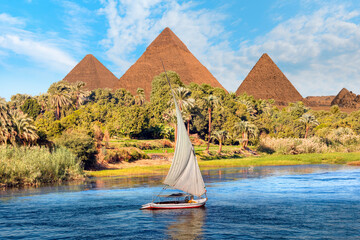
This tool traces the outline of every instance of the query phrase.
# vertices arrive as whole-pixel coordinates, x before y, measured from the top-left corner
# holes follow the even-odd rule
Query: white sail
[[[177,138],[175,151],[173,161],[167,176],[163,183],[172,187],[183,191],[199,197],[205,193],[206,191],[204,182],[197,162],[193,146],[188,135],[183,121],[181,112],[180,111],[174,95],[173,96],[176,110],[177,122]]]

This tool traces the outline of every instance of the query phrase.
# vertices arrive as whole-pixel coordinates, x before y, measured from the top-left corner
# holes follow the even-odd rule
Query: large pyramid
[[[85,89],[89,90],[93,90],[99,88],[109,88],[113,89],[118,84],[118,80],[116,76],[111,72],[98,60],[92,55],[88,54],[67,74],[63,80],[70,82],[74,82],[81,81],[86,83]]]
[[[137,88],[143,88],[147,99],[150,99],[151,89],[151,83],[154,77],[162,72],[164,72],[161,60],[163,61],[167,71],[171,70],[179,74],[181,80],[184,84],[188,84],[192,82],[199,84],[208,84],[214,87],[224,88],[216,79],[194,56],[185,45],[169,28],[165,28],[159,35],[147,48],[143,54],[125,73],[120,79],[118,88],[124,88],[134,94],[136,94]]]
[[[338,105],[339,107],[350,108],[359,108],[360,106],[360,95],[356,95],[356,94],[349,91],[345,88],[343,88],[333,100],[331,103],[331,105]]]
[[[301,95],[272,60],[265,52],[252,69],[236,91],[237,95],[244,93],[246,93],[253,96],[257,99],[274,99],[278,105],[284,105],[290,102],[302,101],[303,99]]]

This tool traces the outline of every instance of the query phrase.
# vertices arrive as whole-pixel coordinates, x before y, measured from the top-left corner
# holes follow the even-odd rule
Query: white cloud
[[[0,48],[6,49],[18,54],[28,57],[32,60],[46,65],[53,68],[53,69],[66,70],[70,67],[75,65],[76,63],[69,55],[57,47],[49,43],[36,41],[28,38],[23,38],[18,35],[14,35],[8,34],[0,36]]]
[[[75,65],[77,63],[65,49],[64,51],[65,46],[69,45],[67,40],[60,39],[55,35],[56,39],[50,39],[51,33],[40,34],[29,31],[26,30],[26,21],[6,14],[0,14],[0,64],[7,66],[4,59],[14,55],[9,53],[15,53],[22,57],[20,59],[26,59],[30,62],[35,62],[40,63],[39,65],[45,68],[49,67],[54,70],[59,71],[64,71]]]
[[[135,54],[137,48],[146,46],[167,26],[171,28],[188,47],[193,54],[209,69],[225,88],[234,92],[262,54],[267,52],[304,97],[310,95],[327,95],[336,94],[343,86],[360,94],[358,86],[360,77],[360,30],[359,24],[356,22],[360,15],[358,11],[350,10],[349,6],[333,2],[325,3],[321,1],[314,3],[307,1],[300,1],[305,10],[306,14],[300,11],[298,15],[284,20],[278,19],[277,24],[272,30],[252,40],[248,39],[240,44],[238,49],[231,48],[228,40],[232,38],[224,30],[224,15],[212,10],[194,8],[193,2],[187,2],[172,0],[145,0],[139,1],[119,0],[102,1],[104,6],[99,12],[107,17],[109,26],[106,37],[101,41],[107,50],[106,55],[117,67],[119,75],[124,73],[139,56]],[[312,8],[316,6],[315,10],[310,10],[310,3]]]
[[[221,23],[224,20],[225,16],[214,11],[206,10],[193,10],[194,4],[190,2],[180,3],[174,0],[160,0],[154,1],[150,0],[136,1],[121,0],[119,1],[110,0],[108,1],[103,1],[104,7],[99,11],[108,18],[109,26],[107,34],[107,38],[103,39],[102,44],[108,48],[107,53],[108,58],[116,64],[119,70],[122,75],[139,56],[133,55],[137,47],[150,44],[165,27],[170,27],[180,38],[187,46],[192,53],[220,80],[219,76],[224,80],[220,82],[227,88],[237,84],[236,77],[236,73],[227,71],[229,67],[233,66],[237,58],[225,38],[226,34]]]
[[[64,8],[64,14],[62,18],[65,25],[65,29],[70,33],[70,37],[73,43],[74,47],[79,53],[82,49],[86,48],[86,40],[85,42],[86,37],[94,35],[93,29],[89,25],[94,22],[94,13],[88,9],[79,5],[74,2],[68,1],[62,1],[61,3]]]
[[[252,43],[242,47],[239,53],[249,59],[258,58],[263,52],[267,52],[277,64],[288,66],[282,69],[289,79],[295,85],[302,95],[323,95],[336,94],[341,88],[346,87],[356,92],[359,92],[358,85],[360,78],[360,60],[358,57],[360,54],[360,26],[352,21],[354,17],[358,17],[360,14],[356,11],[349,11],[343,6],[338,6],[334,7],[325,7],[309,15],[297,16],[279,24],[274,29],[264,36],[258,38]]]
[[[1,13],[0,16],[0,24],[3,25],[1,24],[16,25],[24,25],[25,23],[25,21],[24,20],[20,18],[12,17],[12,16],[5,13]]]

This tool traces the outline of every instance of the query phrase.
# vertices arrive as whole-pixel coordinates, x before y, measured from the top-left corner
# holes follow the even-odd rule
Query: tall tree
[[[219,131],[214,131],[212,134],[211,138],[217,140],[219,143],[219,148],[217,152],[217,153],[221,153],[222,149],[222,143],[224,142],[228,135],[227,131],[221,130],[217,130]]]
[[[7,142],[11,137],[12,130],[11,125],[11,119],[9,114],[9,110],[6,102],[4,98],[0,98],[0,143],[4,143],[7,144]]]
[[[308,132],[312,126],[316,126],[320,124],[319,123],[316,119],[315,116],[314,116],[310,113],[306,113],[302,115],[299,120],[305,124],[305,134],[304,138],[306,139],[308,135]]]
[[[39,138],[36,132],[36,127],[35,127],[33,119],[22,112],[17,110],[13,110],[10,112],[12,117],[14,130],[15,129],[17,142],[24,144],[24,145],[33,143]]]
[[[209,97],[204,98],[205,104],[207,106],[208,110],[208,119],[209,117],[208,124],[208,141],[206,151],[209,151],[211,136],[211,132],[212,116],[212,112],[215,106],[219,105],[219,100],[216,96],[212,95],[207,96]]]
[[[143,105],[145,101],[145,93],[143,88],[138,88],[137,91],[137,95],[135,97],[135,103],[139,105]]]
[[[69,88],[67,86],[60,82],[54,84],[49,88],[48,92],[50,95],[50,101],[52,105],[55,105],[56,109],[56,116],[57,120],[59,120],[61,116],[61,108],[63,107],[71,104],[71,97],[69,92]]]
[[[45,111],[48,107],[49,100],[49,96],[46,92],[45,94],[42,94],[36,97],[39,104],[40,104],[41,108],[41,113],[44,113]]]
[[[80,105],[84,104],[85,98],[88,93],[87,91],[83,90],[83,88],[85,85],[85,83],[80,81],[73,83],[70,88],[71,90],[71,94],[75,101],[76,110],[77,109],[78,109]]]
[[[242,149],[246,149],[248,145],[249,139],[249,138],[258,136],[258,128],[253,124],[247,121],[243,121],[243,120],[235,124],[235,127],[238,133],[242,135],[241,142],[241,144],[240,145]]]
[[[191,92],[190,90],[184,87],[179,87],[173,90],[176,98],[180,111],[183,113],[190,110],[194,105],[194,99],[190,98]],[[175,143],[176,145],[177,133],[177,124],[175,127]],[[171,102],[172,104],[172,101]]]

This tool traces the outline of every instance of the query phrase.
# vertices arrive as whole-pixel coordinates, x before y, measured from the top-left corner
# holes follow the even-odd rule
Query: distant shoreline
[[[337,152],[335,153],[317,153],[293,155],[267,155],[255,157],[248,157],[233,159],[224,159],[203,161],[199,161],[200,170],[234,167],[247,167],[270,166],[302,165],[311,164],[343,164],[360,166],[360,152],[345,153]],[[168,163],[163,163],[156,165],[147,166],[136,164],[129,164],[119,169],[110,169],[95,171],[86,171],[86,174],[91,177],[100,177],[123,176],[125,177],[130,176],[141,176],[166,174],[170,166],[170,162]]]

